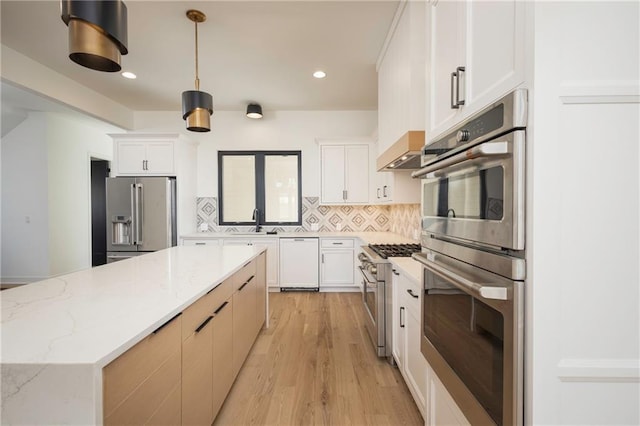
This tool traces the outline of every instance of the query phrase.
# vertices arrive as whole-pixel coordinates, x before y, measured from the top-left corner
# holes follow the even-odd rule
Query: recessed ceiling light
[[[326,77],[326,73],[324,71],[318,70],[313,73],[313,76],[316,78],[321,79]]]
[[[123,72],[121,75],[126,78],[131,79],[136,79],[137,77],[134,73],[130,72],[126,71],[128,72]]]

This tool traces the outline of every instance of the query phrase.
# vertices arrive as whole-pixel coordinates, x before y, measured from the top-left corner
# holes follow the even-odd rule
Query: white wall
[[[529,198],[527,246],[526,325],[527,350],[526,407],[526,424],[640,424],[640,321],[639,222],[640,176],[638,171],[640,134],[638,120],[640,113],[639,2],[536,2],[532,19],[535,26],[533,81],[530,103],[532,113],[528,131]]]
[[[212,115],[212,131],[205,134],[192,134],[184,129],[185,125],[179,112],[135,112],[135,131],[166,131],[188,133],[190,138],[199,142],[198,149],[198,167],[197,195],[201,197],[217,196],[217,154],[219,150],[302,150],[302,196],[319,196],[319,152],[316,138],[358,137],[371,136],[377,125],[377,111],[278,111],[270,112],[266,110],[263,120],[248,119],[242,111],[217,111]]]
[[[2,268],[0,272],[3,282],[28,282],[91,267],[91,250],[90,157],[112,160],[112,141],[106,134],[110,132],[122,132],[119,128],[90,119],[82,119],[55,113],[30,113],[27,119],[2,138]],[[28,215],[30,223],[25,222]]]
[[[11,283],[28,282],[49,277],[48,239],[49,229],[49,214],[47,194],[47,183],[48,171],[45,116],[41,113],[31,113],[20,125],[1,139],[1,188],[2,210],[0,231],[2,248],[0,274],[2,281]]]
[[[0,45],[2,62],[1,75],[3,80],[10,82],[15,86],[25,88],[39,95],[59,102],[64,105],[94,117],[124,128],[131,128],[133,123],[133,112],[124,106],[97,92],[82,85],[68,77],[52,70],[4,45]]]
[[[121,132],[119,128],[93,120],[86,122],[63,115],[49,113],[46,126],[48,154],[49,228],[50,274],[57,275],[91,267],[91,202],[90,161],[92,157],[111,161],[113,152],[113,141],[106,133]]]

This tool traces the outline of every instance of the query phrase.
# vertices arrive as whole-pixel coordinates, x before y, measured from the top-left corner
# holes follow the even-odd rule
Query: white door
[[[171,142],[151,142],[147,144],[146,153],[146,158],[147,162],[146,173],[169,175],[175,174],[174,165],[174,144]]]
[[[478,110],[507,93],[524,81],[524,11],[525,3],[515,0],[510,1],[468,2],[467,11],[466,63],[467,69],[465,85],[467,97],[465,108],[469,114],[474,110]]]
[[[456,0],[440,0],[431,8],[430,57],[431,77],[429,81],[431,98],[428,138],[430,139],[445,130],[454,120],[460,109],[451,109],[452,98],[451,93],[452,73],[456,71],[457,67],[464,66],[464,10],[465,2]],[[464,98],[464,75],[460,82],[461,98]]]
[[[140,174],[145,173],[144,168],[144,162],[146,158],[146,147],[145,143],[139,142],[117,142],[117,170],[119,174]]]
[[[353,249],[331,249],[329,250],[322,250],[321,259],[321,286],[354,285],[354,256]]]
[[[345,178],[346,200],[349,203],[369,203],[369,149],[368,145],[346,145],[344,149],[345,155]]]
[[[321,150],[321,203],[344,203],[345,177],[345,159],[344,146],[338,145],[322,145]]]

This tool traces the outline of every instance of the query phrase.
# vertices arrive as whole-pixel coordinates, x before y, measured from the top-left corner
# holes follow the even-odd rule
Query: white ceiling
[[[11,1],[1,0],[1,42],[5,45],[133,110],[181,110],[181,91],[194,89],[194,24],[186,18],[185,12],[193,7],[207,14],[207,21],[199,25],[199,69],[201,89],[213,95],[215,110],[243,110],[249,102],[258,102],[267,110],[375,110],[377,106],[377,78],[375,65],[400,0],[352,1],[240,1],[125,1],[128,9],[129,54],[122,58],[123,69],[137,74],[137,80],[128,80],[115,73],[98,72],[77,65],[68,59],[67,42],[67,29],[60,17],[59,1]],[[324,69],[329,75],[321,81],[311,75],[317,69]]]

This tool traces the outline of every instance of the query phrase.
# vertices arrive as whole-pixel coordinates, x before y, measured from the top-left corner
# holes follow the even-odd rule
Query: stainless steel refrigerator
[[[107,236],[107,263],[111,263],[116,261],[177,245],[176,213],[176,180],[172,177],[117,177],[106,179]]]

